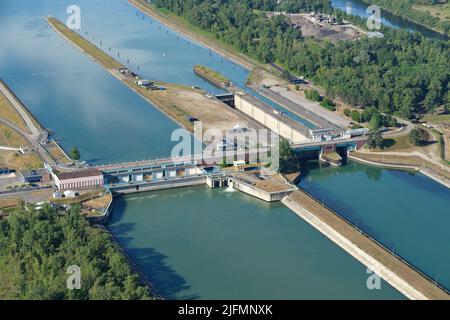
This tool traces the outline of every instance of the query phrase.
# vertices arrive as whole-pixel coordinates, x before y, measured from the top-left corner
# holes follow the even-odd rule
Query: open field
[[[12,129],[3,124],[0,123],[0,146],[16,147],[18,148],[24,146],[29,145],[28,143],[23,136],[18,133]]]
[[[0,199],[0,212],[9,210],[15,208],[21,204],[22,202],[23,201],[19,198],[6,198],[4,199]]]
[[[443,115],[428,115],[424,116],[424,121],[429,122],[435,124],[449,124],[450,126],[450,114],[445,114]]]
[[[72,163],[72,160],[65,155],[61,150],[54,140],[51,140],[51,142],[45,146],[46,149],[50,155],[55,161],[59,163],[68,164]]]
[[[21,169],[37,169],[43,167],[43,163],[39,156],[35,153],[20,154],[19,152],[12,151],[8,151],[0,150],[0,167],[5,167],[18,170]]]
[[[428,12],[433,16],[443,21],[450,21],[450,2],[448,2],[444,4],[426,5],[414,5],[413,8],[414,9],[425,12]]]
[[[0,91],[0,118],[1,118],[5,119],[14,124],[25,131],[27,130],[26,124],[25,123],[19,114],[2,93]]]

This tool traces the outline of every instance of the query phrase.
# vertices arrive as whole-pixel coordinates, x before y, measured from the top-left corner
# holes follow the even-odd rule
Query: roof
[[[103,174],[97,169],[86,169],[88,170],[84,170],[69,172],[65,172],[56,174],[57,177],[61,180],[73,179],[80,178],[84,178],[88,177],[99,176]]]
[[[36,169],[32,170],[25,170],[21,171],[21,173],[23,176],[24,177],[32,177],[41,176],[46,173],[45,169]]]

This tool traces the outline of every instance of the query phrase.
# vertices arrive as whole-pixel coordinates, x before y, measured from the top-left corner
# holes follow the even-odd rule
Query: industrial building
[[[56,187],[60,190],[76,189],[80,189],[98,187],[103,187],[104,183],[104,178],[102,172],[96,169],[86,169],[88,170],[83,170],[72,172],[57,173],[53,173],[53,177]]]
[[[285,138],[294,144],[310,142],[312,140],[309,133],[309,129],[275,109],[250,95],[243,93],[235,93],[235,108],[259,122],[277,134]]]

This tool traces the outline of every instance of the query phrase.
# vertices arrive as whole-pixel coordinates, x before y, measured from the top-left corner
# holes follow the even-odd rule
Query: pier
[[[416,269],[401,258],[395,255],[371,237],[355,227],[340,216],[303,191],[296,191],[282,200],[285,205],[339,246],[370,269],[411,300],[449,300],[450,296],[446,290],[435,283],[420,271]]]

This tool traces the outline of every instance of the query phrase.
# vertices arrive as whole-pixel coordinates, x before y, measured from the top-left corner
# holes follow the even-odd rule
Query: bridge
[[[225,173],[217,166],[223,163],[224,157],[228,158],[228,163],[233,163],[234,160],[243,160],[247,163],[254,163],[259,162],[263,157],[267,157],[269,149],[268,147],[258,149],[244,150],[228,150],[216,155],[208,155],[200,154],[182,157],[147,160],[95,166],[94,168],[98,169],[103,173],[106,187],[113,192],[124,193],[130,192],[154,190],[201,184],[206,183],[206,179],[222,179]],[[366,142],[366,137],[356,137],[358,138],[314,142],[299,144],[293,144],[292,148],[298,152],[319,151],[320,153],[329,151],[330,147],[334,151],[338,148],[345,148],[348,150],[354,150],[360,148]]]

